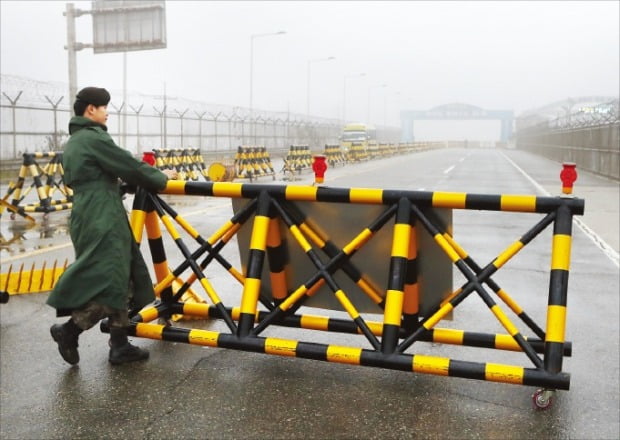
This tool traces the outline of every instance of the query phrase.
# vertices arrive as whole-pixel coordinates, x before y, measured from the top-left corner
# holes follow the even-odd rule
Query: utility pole
[[[75,97],[77,93],[77,72],[76,53],[75,28],[75,23],[76,11],[72,3],[66,3],[66,11],[64,15],[67,17],[67,44],[64,49],[67,49],[68,57],[69,92],[69,106],[71,107],[75,101]]]

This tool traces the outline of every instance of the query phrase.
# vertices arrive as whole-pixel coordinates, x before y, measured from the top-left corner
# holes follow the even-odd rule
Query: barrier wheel
[[[532,396],[532,401],[536,410],[546,410],[552,406],[553,400],[554,391],[546,389],[538,389]]]

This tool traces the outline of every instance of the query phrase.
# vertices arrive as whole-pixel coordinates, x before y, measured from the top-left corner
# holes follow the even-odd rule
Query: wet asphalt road
[[[0,439],[77,438],[427,438],[536,438],[619,439],[619,353],[618,184],[581,172],[574,193],[586,199],[586,215],[580,219],[595,236],[574,225],[568,299],[567,340],[573,342],[573,356],[564,360],[564,371],[571,373],[571,390],[557,392],[553,406],[545,412],[532,410],[530,387],[419,374],[134,338],[136,344],[151,350],[149,362],[113,367],[107,363],[107,336],[94,327],[80,338],[80,366],[72,367],[62,361],[49,335],[49,326],[56,321],[53,309],[45,305],[46,294],[13,295],[7,304],[0,304]],[[399,188],[497,194],[558,194],[560,165],[516,150],[462,150],[432,151],[328,170],[325,183],[332,186]],[[8,266],[73,257],[66,233],[66,213],[58,212],[38,221],[37,227],[27,230],[23,221],[1,216],[3,239],[13,241],[2,249],[2,273]],[[551,231],[545,231],[494,277],[540,325],[545,323]],[[527,215],[454,211],[454,238],[483,266],[536,222]],[[198,231],[212,231],[232,215],[226,199],[199,198],[188,203],[184,198],[165,196]],[[531,366],[521,353],[422,343],[414,345],[416,353],[467,360]],[[446,327],[487,332],[502,332],[480,299],[472,296],[458,306]],[[331,344],[367,346],[356,336],[282,328],[269,331],[269,336]],[[217,272],[209,277],[226,303],[236,298],[237,285]],[[193,320],[174,323],[184,327],[224,330],[220,321]],[[238,259],[238,251],[233,246],[225,248],[227,258]],[[305,173],[297,183],[311,183],[312,176]],[[456,273],[453,284],[463,282]]]

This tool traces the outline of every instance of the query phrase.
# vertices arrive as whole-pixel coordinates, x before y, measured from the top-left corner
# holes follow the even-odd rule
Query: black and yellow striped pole
[[[550,374],[561,374],[565,344],[566,319],[567,311],[567,296],[572,236],[572,212],[565,206],[558,207],[553,233],[551,259],[551,268],[547,312],[545,340],[544,365],[545,371]],[[551,405],[555,387],[546,384],[545,388],[538,389],[531,398],[537,409],[546,409]],[[573,180],[564,183],[563,192],[570,195],[572,191],[572,183],[576,178],[576,174],[569,177]]]
[[[404,295],[404,291],[406,276],[409,253],[409,246],[411,235],[411,227],[410,223],[411,211],[411,203],[406,198],[399,200],[396,215],[392,243],[388,282],[386,294],[383,324],[383,336],[381,346],[381,351],[386,354],[394,353],[398,341],[398,337],[403,313]]]
[[[286,297],[288,293],[286,270],[290,262],[287,245],[286,241],[282,239],[280,232],[279,221],[276,216],[270,217],[269,222],[266,250],[269,266],[272,295],[275,305],[280,304]]]
[[[419,327],[419,309],[420,301],[419,294],[417,250],[418,244],[415,217],[411,216],[410,221],[411,229],[409,242],[405,280],[402,327],[410,333]]]
[[[50,198],[46,192],[43,184],[42,183],[40,175],[38,171],[39,168],[35,160],[36,154],[24,153],[24,165],[29,171],[34,181],[39,198],[39,202],[41,207],[46,208],[50,205]],[[48,153],[42,153],[37,156],[42,157],[48,157],[51,155]],[[21,172],[20,175],[21,178]]]
[[[261,282],[261,277],[266,250],[270,219],[269,215],[270,207],[270,200],[268,195],[263,192],[258,197],[258,203],[253,225],[246,272],[246,278],[243,289],[241,301],[241,312],[239,320],[238,336],[243,337],[248,336],[254,324],[256,318]]]
[[[561,206],[558,210],[554,225],[552,242],[551,259],[551,268],[549,286],[549,294],[547,310],[547,323],[545,337],[545,370],[551,373],[556,373],[562,370],[562,355],[565,338],[566,313],[569,270],[572,235],[572,212],[565,206]]]
[[[135,242],[139,244],[142,240],[143,231],[146,229],[149,248],[151,255],[156,282],[155,292],[158,297],[162,297],[161,293],[166,289],[170,289],[168,293],[172,293],[170,287],[172,279],[166,282],[171,276],[163,241],[158,214],[154,209],[148,194],[143,188],[137,188],[134,198],[132,209],[130,216],[130,223]]]
[[[436,328],[424,333],[420,340],[428,342],[511,351],[522,352],[521,348],[509,334],[488,334],[445,328]],[[288,314],[280,317],[278,325],[288,327],[359,335],[361,331],[353,321],[332,317],[308,314],[296,315]],[[155,307],[159,310],[166,309],[171,313],[176,313],[204,319],[210,318],[217,319],[223,319],[220,311],[212,305],[191,303],[181,303],[177,302]],[[160,315],[149,308],[147,312],[141,312],[136,322],[146,322],[157,319]],[[381,337],[383,330],[382,322],[366,320],[368,326],[375,336]],[[528,337],[528,341],[537,353],[544,353],[544,341]],[[235,321],[239,319],[240,311],[238,307],[226,309]],[[262,323],[269,315],[269,311],[260,310],[258,314],[257,322]],[[572,344],[568,341],[564,346],[563,356],[572,356]],[[407,336],[406,331],[402,328],[399,337],[403,338]]]
[[[547,386],[556,389],[569,390],[570,375],[566,373],[550,374],[544,370],[493,363],[483,363],[455,360],[449,358],[415,354],[392,354],[388,357],[379,351],[353,347],[347,347],[331,344],[311,343],[281,338],[252,336],[240,339],[237,335],[208,330],[183,328],[164,325],[137,322],[132,324],[129,331],[133,336],[203,346],[225,348],[338,363],[363,366],[380,367],[388,369],[444,376],[457,377],[520,385],[539,386]],[[107,331],[107,322],[103,321],[101,325],[103,331]]]

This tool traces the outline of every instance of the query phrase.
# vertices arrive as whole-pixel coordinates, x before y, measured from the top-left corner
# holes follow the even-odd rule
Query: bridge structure
[[[414,122],[417,120],[499,120],[501,124],[500,141],[505,142],[512,136],[514,117],[514,112],[511,110],[488,110],[473,105],[461,103],[451,103],[435,107],[429,110],[407,110],[401,111],[401,134],[403,142],[412,142],[414,139]]]

